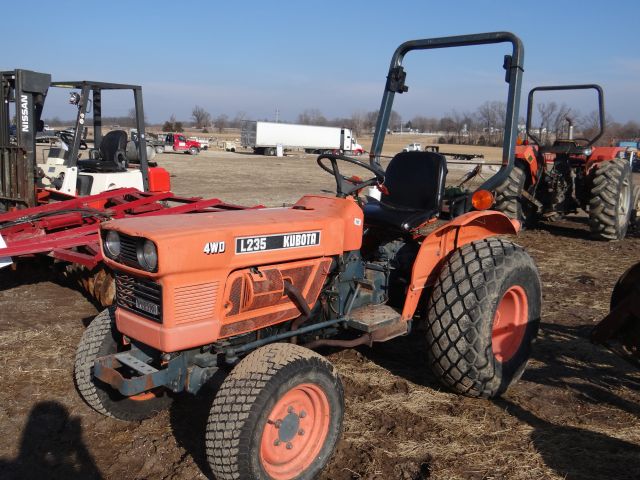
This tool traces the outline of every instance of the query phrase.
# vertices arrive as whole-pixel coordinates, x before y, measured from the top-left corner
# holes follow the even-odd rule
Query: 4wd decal
[[[307,232],[300,232],[270,235],[242,237],[236,238],[236,254],[255,253],[264,251],[285,249],[302,248],[320,245],[320,231],[309,231]]]
[[[208,255],[213,254],[224,253],[226,249],[225,242],[226,241],[219,241],[215,242],[207,242],[204,247],[203,252]]]

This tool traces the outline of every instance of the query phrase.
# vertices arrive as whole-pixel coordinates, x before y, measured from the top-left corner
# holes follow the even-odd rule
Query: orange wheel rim
[[[265,472],[275,480],[288,480],[294,478],[306,470],[318,456],[328,435],[330,422],[330,410],[328,398],[323,390],[319,386],[312,384],[301,384],[286,392],[277,402],[269,414],[267,421],[263,429],[260,448],[260,459]]]
[[[522,287],[518,286],[512,286],[505,293],[499,303],[494,318],[492,332],[492,348],[495,358],[502,363],[509,361],[517,352],[523,340],[528,320],[528,302],[526,293]]]

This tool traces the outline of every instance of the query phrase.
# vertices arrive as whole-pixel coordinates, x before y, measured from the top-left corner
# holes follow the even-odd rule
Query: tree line
[[[388,126],[390,134],[405,132],[434,134],[438,136],[438,143],[449,143],[483,145],[502,145],[506,116],[506,103],[499,101],[485,101],[473,111],[460,112],[455,110],[439,117],[416,115],[409,119],[403,117],[396,111],[391,112]],[[557,138],[568,138],[569,126],[573,127],[574,138],[581,137],[591,138],[596,135],[599,127],[598,113],[594,111],[584,115],[563,103],[552,102],[536,104],[531,128],[536,136],[545,144],[550,144]],[[359,111],[352,113],[350,117],[327,118],[317,107],[303,110],[297,117],[294,123],[312,125],[343,127],[352,129],[356,136],[373,134],[379,111]],[[222,132],[227,128],[240,128],[242,121],[246,119],[246,112],[241,112],[231,119],[225,113],[214,117],[201,106],[196,105],[192,111],[192,122],[190,126]],[[632,120],[623,124],[615,121],[611,116],[607,116],[605,133],[598,143],[607,144],[617,139],[640,139],[640,124]],[[523,139],[525,122],[524,117],[519,117],[518,124],[520,134]]]

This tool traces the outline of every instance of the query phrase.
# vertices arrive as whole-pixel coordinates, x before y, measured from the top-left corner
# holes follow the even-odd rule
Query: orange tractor
[[[428,364],[442,383],[460,394],[485,398],[498,396],[522,375],[540,323],[541,289],[537,267],[523,248],[499,236],[515,234],[520,224],[491,208],[495,186],[502,183],[512,168],[522,74],[523,45],[512,33],[501,32],[411,41],[400,45],[393,55],[374,137],[370,163],[339,155],[320,155],[317,164],[336,178],[337,195],[306,195],[289,208],[228,211],[223,213],[123,219],[101,224],[101,244],[106,262],[116,276],[116,305],[100,313],[87,328],[77,349],[74,374],[78,390],[88,404],[102,414],[125,420],[141,420],[169,406],[176,394],[197,392],[219,370],[228,372],[213,402],[206,430],[206,456],[217,479],[312,479],[325,467],[340,436],[343,417],[343,387],[334,367],[313,349],[325,346],[352,347],[386,341],[416,330],[426,331]],[[379,162],[395,94],[407,92],[403,59],[411,51],[509,42],[513,52],[505,57],[508,106],[502,169],[475,192],[445,188],[447,170],[445,157],[436,152],[406,152],[397,154],[384,171]],[[368,180],[342,175],[339,164],[355,164],[370,173]],[[381,188],[382,199],[364,201],[357,194],[368,185]],[[417,322],[425,322],[425,330],[414,328]]]
[[[523,223],[532,224],[539,220],[552,221],[582,209],[589,213],[589,224],[592,237],[601,240],[618,240],[624,238],[630,224],[634,221],[640,190],[633,185],[631,160],[625,147],[603,147],[594,145],[605,131],[604,95],[601,86],[593,84],[580,85],[544,86],[534,88],[529,92],[526,127],[526,134],[531,143],[517,146],[515,165],[506,181],[497,189],[496,208]],[[540,138],[540,132],[531,128],[534,93],[541,91],[589,90],[594,89],[598,95],[599,117],[599,131],[593,138],[574,138],[570,118],[568,138],[557,138],[552,145],[544,145]]]

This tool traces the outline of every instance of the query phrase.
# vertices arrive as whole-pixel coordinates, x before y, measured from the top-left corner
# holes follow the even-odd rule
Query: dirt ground
[[[604,243],[588,240],[585,217],[578,216],[520,234],[517,239],[537,261],[543,284],[543,310],[541,330],[530,364],[522,379],[500,399],[491,401],[460,397],[441,387],[426,367],[423,342],[419,335],[402,338],[371,348],[328,352],[328,357],[337,366],[345,386],[346,411],[343,435],[334,457],[321,478],[340,480],[371,479],[640,479],[640,372],[602,347],[590,344],[587,337],[592,326],[607,313],[610,291],[619,274],[640,258],[640,236],[637,230],[622,242]],[[72,374],[74,353],[81,334],[98,310],[78,291],[53,277],[47,270],[13,272],[0,270],[0,479],[194,479],[211,477],[204,454],[204,428],[214,391],[178,399],[170,410],[142,423],[126,423],[102,417],[84,404],[74,389]],[[334,191],[333,179],[316,166],[314,155],[296,155],[279,158],[210,151],[195,157],[182,154],[161,154],[155,159],[172,173],[173,190],[178,194],[218,197],[231,203],[276,205],[294,202],[304,192]],[[415,139],[405,137],[386,142],[388,154]],[[497,149],[483,149],[490,161],[500,158]],[[460,176],[465,169],[451,166],[450,180]]]

